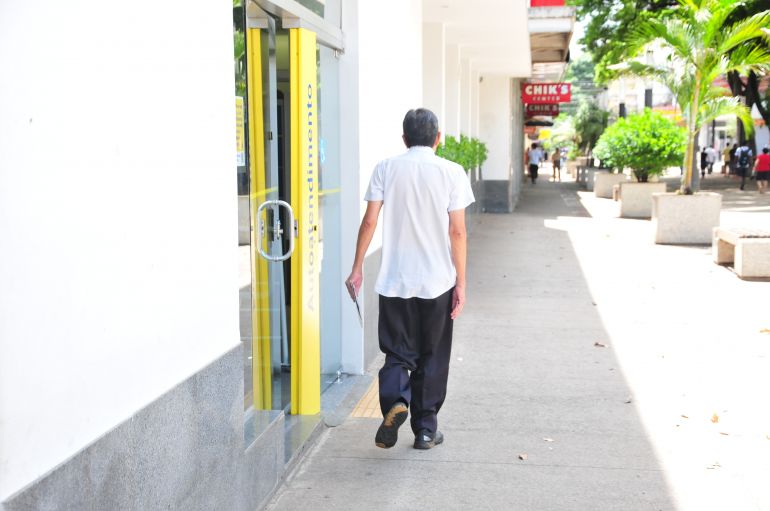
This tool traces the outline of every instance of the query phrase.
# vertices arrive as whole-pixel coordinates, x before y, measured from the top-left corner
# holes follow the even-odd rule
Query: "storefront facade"
[[[376,355],[377,300],[372,288],[379,262],[379,240],[367,254],[361,322],[342,284],[351,267],[364,190],[376,161],[402,151],[401,121],[406,110],[424,105],[437,111],[445,134],[476,136],[489,144],[490,160],[470,175],[479,196],[479,211],[511,210],[521,178],[521,112],[517,87],[531,70],[525,0],[469,2],[398,0],[385,3],[350,0],[262,0],[182,9],[173,4],[138,3],[128,11],[112,4],[27,3],[13,0],[0,6],[0,46],[16,50],[0,54],[0,177],[0,233],[5,263],[0,270],[0,504],[3,510],[50,509],[259,509],[323,424],[325,392],[364,373]]]

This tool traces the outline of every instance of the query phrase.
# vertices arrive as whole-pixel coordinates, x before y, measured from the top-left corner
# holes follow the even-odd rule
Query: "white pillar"
[[[446,45],[446,83],[445,134],[459,137],[460,133],[460,49],[458,45]]]
[[[483,81],[480,85],[480,139],[486,143],[488,150],[488,159],[484,166],[484,180],[508,180],[510,177],[512,145],[511,120],[512,108],[510,99],[511,85],[511,79],[503,76],[485,76]]]
[[[480,74],[478,70],[473,69],[471,73],[471,95],[470,102],[471,111],[470,136],[478,138],[479,136],[479,86]]]
[[[524,123],[524,108],[521,99],[521,79],[512,79],[511,81],[509,97],[511,102],[511,136],[512,146],[511,150],[512,176],[512,186],[513,204],[517,202],[524,176],[524,148],[525,144]]]
[[[460,72],[460,132],[470,137],[471,127],[471,64],[468,58],[461,59]]]
[[[423,23],[423,106],[431,110],[437,115],[439,122],[439,130],[444,133],[446,125],[445,113],[446,93],[446,64],[445,41],[445,27],[443,23]]]

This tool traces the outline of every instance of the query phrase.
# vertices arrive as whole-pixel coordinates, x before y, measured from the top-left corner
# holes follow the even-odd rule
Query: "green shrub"
[[[459,142],[454,136],[446,136],[444,142],[437,147],[436,154],[439,156],[459,164],[467,171],[481,166],[486,161],[488,152],[485,144],[477,139],[461,135]]]
[[[607,128],[599,139],[592,154],[602,161],[602,166],[616,168],[620,172],[629,167],[638,181],[646,182],[649,176],[660,175],[667,168],[681,163],[686,145],[685,130],[657,112],[647,109],[642,113],[619,119],[618,122]]]

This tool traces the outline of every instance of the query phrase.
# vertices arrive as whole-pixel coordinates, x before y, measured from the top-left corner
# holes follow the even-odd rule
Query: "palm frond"
[[[738,22],[723,30],[722,36],[716,50],[720,54],[725,54],[748,43],[753,39],[760,39],[769,37],[764,29],[770,29],[770,9],[756,14]]]
[[[720,97],[714,98],[704,102],[699,110],[696,123],[697,126],[702,126],[707,124],[721,116],[734,116],[739,117],[748,135],[753,131],[753,119],[749,110],[741,101],[738,97]]]
[[[626,40],[626,46],[629,50],[631,56],[636,55],[649,44],[654,42],[660,40],[675,54],[682,58],[688,58],[691,54],[693,35],[690,26],[682,20],[675,18],[665,20],[653,19],[645,21],[632,30]]]
[[[770,70],[770,48],[755,44],[745,44],[745,45],[734,48],[727,58],[723,72],[737,71],[739,74],[745,75],[752,71],[763,73]]]
[[[724,33],[726,22],[732,14],[739,6],[743,5],[743,2],[736,2],[733,0],[720,0],[712,9],[712,15],[707,26],[704,27],[705,37],[705,41],[709,41],[709,46],[716,46],[715,42],[723,39],[722,34]]]
[[[697,11],[700,7],[700,5],[692,0],[678,0],[678,1],[681,6],[693,11]]]

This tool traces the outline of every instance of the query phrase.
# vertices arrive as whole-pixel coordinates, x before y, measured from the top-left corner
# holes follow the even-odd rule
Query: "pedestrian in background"
[[[701,150],[700,155],[700,160],[701,178],[703,179],[705,178],[706,170],[708,167],[708,157],[707,152],[705,147]]]
[[[745,140],[736,151],[735,155],[736,163],[736,173],[741,179],[740,190],[744,190],[746,178],[749,174],[752,162],[753,153]]]
[[[717,152],[713,146],[707,146],[706,150],[708,169],[708,174],[712,174],[714,165],[717,159]]]
[[[723,174],[729,175],[730,171],[731,150],[729,142],[725,147],[722,152],[723,161],[723,165],[721,171],[722,175]]]
[[[762,154],[758,155],[755,161],[754,169],[756,173],[756,178],[758,191],[760,194],[764,194],[768,186],[768,181],[770,181],[770,150],[766,147],[762,149]]]
[[[543,150],[539,147],[537,143],[533,143],[530,150],[527,154],[528,162],[528,169],[532,185],[536,183],[538,176],[539,167],[541,163],[545,158],[545,154]]]
[[[735,142],[730,150],[730,174],[734,176],[736,175],[736,170],[737,164],[736,157],[735,157],[738,147],[737,142],[736,144]]]
[[[561,153],[560,148],[556,147],[551,157],[552,165],[552,180],[561,182],[560,172],[561,166]]]
[[[380,210],[383,210],[383,236],[381,265],[374,289],[379,295],[379,344],[386,357],[379,374],[379,396],[383,420],[375,436],[375,445],[388,449],[397,443],[398,430],[411,411],[411,427],[415,436],[414,449],[429,449],[443,442],[443,435],[438,429],[437,415],[445,399],[452,341],[453,322],[462,312],[465,302],[466,234],[464,209],[474,201],[469,179],[461,166],[434,155],[440,140],[437,117],[429,110],[420,108],[408,112],[403,121],[403,140],[408,149],[406,153],[380,162],[374,169],[365,198],[368,203],[359,231],[352,271],[346,282],[351,298],[356,299],[363,280],[362,267],[366,253],[376,228]]]

